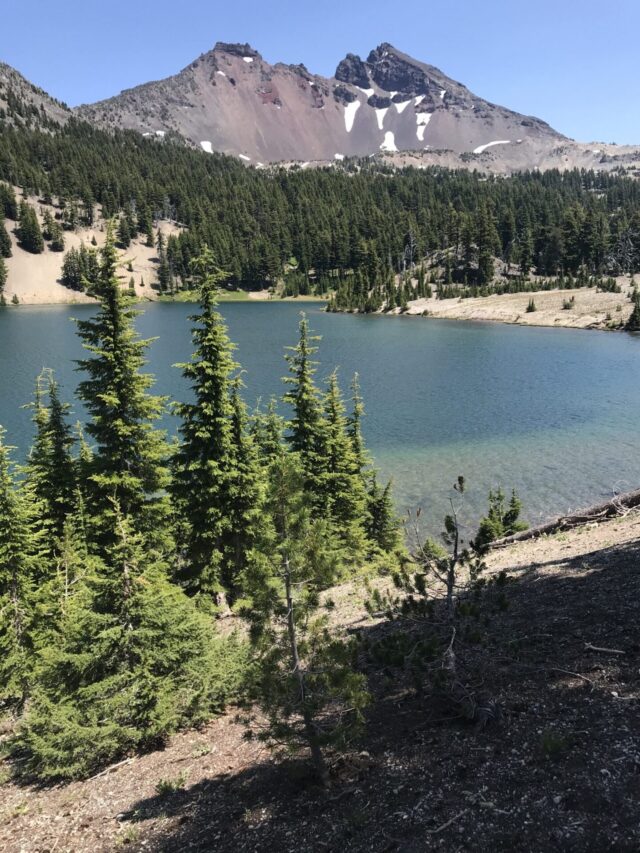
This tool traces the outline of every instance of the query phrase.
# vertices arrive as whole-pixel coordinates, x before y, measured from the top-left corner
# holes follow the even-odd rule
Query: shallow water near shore
[[[363,429],[371,452],[383,476],[393,478],[398,509],[422,507],[427,526],[434,532],[447,509],[451,484],[463,473],[469,486],[464,513],[472,522],[484,507],[490,486],[516,487],[524,502],[526,518],[533,523],[640,486],[640,336],[413,318],[328,314],[313,304],[247,302],[220,305],[237,346],[236,357],[244,369],[245,397],[249,406],[283,392],[285,346],[296,344],[299,311],[305,308],[313,330],[321,336],[318,384],[337,366],[345,393],[354,372],[358,370],[367,412]],[[79,377],[72,361],[83,354],[71,317],[87,317],[95,306],[20,307],[0,312],[0,423],[8,430],[7,441],[18,448],[20,458],[28,451],[32,434],[29,411],[21,407],[32,398],[34,379],[43,367],[54,368],[65,399],[70,401]],[[172,399],[186,399],[189,391],[175,363],[188,359],[192,350],[188,318],[195,306],[182,304],[147,304],[137,322],[142,336],[157,337],[149,353],[149,370],[157,376],[155,391]],[[168,415],[163,423],[171,435],[176,431],[176,420]],[[74,418],[84,417],[79,405],[73,401]]]

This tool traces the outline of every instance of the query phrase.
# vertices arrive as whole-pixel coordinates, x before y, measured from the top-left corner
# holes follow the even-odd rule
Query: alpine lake
[[[351,377],[358,372],[366,410],[363,428],[367,445],[382,479],[393,478],[395,499],[400,512],[421,507],[425,530],[440,531],[457,476],[464,475],[467,487],[462,516],[473,527],[485,507],[489,488],[516,489],[524,504],[523,517],[533,524],[640,486],[640,335],[437,320],[414,317],[364,316],[325,313],[320,303],[250,302],[220,304],[242,368],[248,407],[284,393],[285,347],[296,344],[300,311],[305,309],[313,332],[321,336],[317,377],[318,386],[337,367],[348,408]],[[35,378],[43,368],[53,368],[64,400],[72,403],[72,418],[83,420],[84,412],[72,395],[79,378],[74,362],[84,354],[71,319],[85,317],[96,310],[94,306],[19,307],[0,311],[0,422],[7,430],[6,442],[16,447],[15,458],[24,460],[32,439],[31,411],[23,406],[33,399]],[[155,339],[150,347],[148,370],[156,376],[154,392],[175,400],[188,400],[190,391],[175,363],[188,360],[192,351],[189,317],[196,306],[180,303],[147,303],[136,322],[141,336]],[[169,412],[161,423],[171,437],[177,433],[177,420]]]

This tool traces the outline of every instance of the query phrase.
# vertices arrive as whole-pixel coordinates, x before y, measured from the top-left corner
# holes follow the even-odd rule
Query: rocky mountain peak
[[[234,43],[216,42],[213,53],[222,53],[243,58],[247,57],[252,58],[262,58],[259,52],[247,43]]]
[[[366,89],[370,84],[366,65],[359,56],[348,52],[346,57],[340,62],[336,70],[335,77],[338,81],[360,87]]]

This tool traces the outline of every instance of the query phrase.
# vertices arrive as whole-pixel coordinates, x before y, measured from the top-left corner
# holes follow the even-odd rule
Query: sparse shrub
[[[552,760],[557,760],[568,751],[571,745],[571,741],[569,737],[552,729],[545,729],[540,736],[540,750],[545,757]]]
[[[187,774],[183,772],[173,779],[166,779],[162,778],[156,783],[155,787],[156,793],[160,796],[164,796],[172,794],[184,788],[187,778]]]
[[[527,313],[532,313],[536,311],[537,309],[533,296],[529,301],[526,310]]]

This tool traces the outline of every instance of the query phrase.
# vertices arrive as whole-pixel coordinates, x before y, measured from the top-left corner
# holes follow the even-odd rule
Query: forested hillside
[[[146,232],[153,217],[172,218],[189,229],[168,241],[167,257],[172,273],[183,283],[189,282],[189,262],[207,244],[235,287],[260,288],[288,273],[290,292],[326,291],[355,270],[361,272],[368,287],[385,284],[392,273],[433,252],[448,251],[458,280],[484,284],[493,272],[490,258],[498,257],[524,271],[549,276],[582,271],[589,275],[633,271],[640,262],[640,185],[631,179],[593,172],[520,173],[507,179],[466,172],[410,168],[394,171],[371,161],[349,161],[324,169],[245,168],[236,159],[194,151],[174,142],[145,139],[134,132],[104,133],[74,119],[53,134],[5,127],[0,140],[0,179],[46,198],[78,202],[79,216],[92,216],[95,204],[100,204],[105,217],[120,216],[128,233]]]

